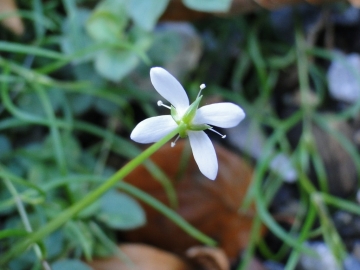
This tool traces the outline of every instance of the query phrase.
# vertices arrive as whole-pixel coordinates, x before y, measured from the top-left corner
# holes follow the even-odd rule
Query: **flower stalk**
[[[178,134],[182,126],[180,126],[152,145],[139,155],[125,165],[108,179],[105,182],[82,199],[64,211],[42,228],[16,243],[9,251],[0,257],[0,266],[4,265],[17,255],[23,253],[28,247],[41,240],[58,229],[68,221],[94,202],[117,183],[125,177],[154,153],[177,134]],[[198,231],[200,237],[197,239],[208,245],[213,245],[215,241]]]

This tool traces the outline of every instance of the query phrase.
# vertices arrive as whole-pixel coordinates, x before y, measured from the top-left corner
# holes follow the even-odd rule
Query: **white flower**
[[[171,103],[171,107],[164,105],[161,101],[157,102],[159,106],[164,106],[171,109],[171,115],[164,115],[145,119],[136,126],[130,135],[131,139],[139,143],[149,143],[156,142],[180,126],[182,127],[179,136],[183,138],[188,135],[194,158],[201,172],[207,177],[212,180],[216,178],[218,167],[217,159],[214,147],[209,138],[203,130],[209,129],[219,134],[224,138],[221,134],[212,129],[212,125],[224,128],[228,128],[236,126],[245,116],[244,111],[238,106],[232,103],[219,103],[204,106],[198,109],[202,96],[200,93],[195,101],[190,106],[188,97],[181,84],[168,72],[164,69],[159,67],[153,67],[150,71],[151,82],[160,95]],[[203,83],[200,87],[200,91],[206,87]],[[175,142],[171,144],[174,146]]]

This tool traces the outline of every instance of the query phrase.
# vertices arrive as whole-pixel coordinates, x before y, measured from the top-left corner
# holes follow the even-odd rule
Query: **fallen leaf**
[[[87,264],[95,270],[170,270],[191,270],[192,268],[183,260],[179,257],[175,255],[157,248],[142,244],[123,244],[118,246],[123,254],[127,256],[127,260],[122,260],[117,257],[113,257],[100,259],[95,259]]]
[[[151,158],[172,180],[178,196],[179,206],[176,211],[190,223],[204,233],[216,240],[230,259],[235,259],[247,245],[253,220],[254,208],[249,209],[248,213],[239,213],[239,208],[252,178],[253,170],[246,161],[223,147],[215,144],[219,165],[219,172],[215,181],[211,181],[201,174],[192,156],[189,144],[186,140],[182,140],[173,148],[168,144],[155,153]],[[124,232],[123,236],[127,241],[147,243],[178,254],[184,255],[185,251],[191,247],[202,244],[186,233],[166,217],[149,206],[142,203],[147,216],[147,224],[143,227],[133,231]],[[152,177],[144,166],[140,166],[127,176],[125,181],[145,191],[159,200],[168,205],[167,197],[161,185]]]
[[[11,16],[7,17],[1,21],[2,25],[7,28],[15,34],[19,36],[23,34],[24,32],[24,25],[19,15],[14,14]],[[1,0],[0,3],[0,15],[3,15],[3,13],[13,13],[17,11],[17,6],[15,0]]]
[[[186,256],[190,259],[197,265],[203,269],[212,270],[228,270],[230,269],[230,265],[225,253],[222,249],[212,247],[196,246],[192,247],[186,251]]]

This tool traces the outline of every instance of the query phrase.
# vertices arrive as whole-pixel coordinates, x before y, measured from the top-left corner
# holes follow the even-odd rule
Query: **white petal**
[[[214,104],[208,105],[202,107],[198,109],[194,118],[192,122],[194,124],[207,124],[216,126],[224,128],[228,128],[236,126],[240,121],[244,119],[245,115],[244,111],[238,106],[232,103],[218,103]]]
[[[204,131],[188,131],[188,134],[194,158],[201,172],[207,177],[212,180],[216,179],[218,168],[216,153],[214,147],[211,141]]]
[[[153,67],[155,68],[151,68],[150,73],[151,82],[159,94],[161,95],[167,100],[180,112],[185,112],[189,105],[189,100],[187,95],[182,85],[178,82],[176,78],[172,76],[169,72],[162,68],[158,67]]]
[[[139,143],[151,143],[156,142],[172,131],[178,127],[176,123],[170,115],[165,115],[159,116],[149,118],[142,121],[135,127],[130,136],[131,139]]]

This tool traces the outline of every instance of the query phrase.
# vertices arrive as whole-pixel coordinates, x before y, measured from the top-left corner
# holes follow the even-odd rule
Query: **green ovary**
[[[211,128],[210,126],[206,124],[202,124],[196,125],[192,124],[192,121],[195,116],[200,102],[202,98],[202,96],[200,96],[191,104],[185,113],[182,117],[179,117],[175,107],[171,106],[171,115],[174,120],[178,125],[180,128],[179,135],[182,139],[187,137],[187,132],[188,130],[195,131],[200,131],[205,130]]]

